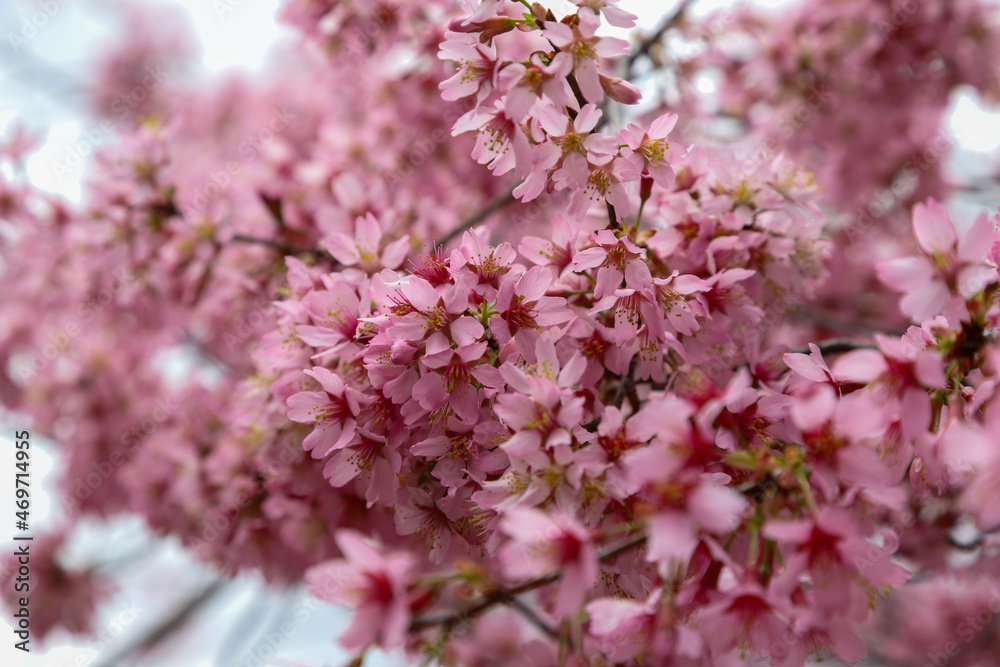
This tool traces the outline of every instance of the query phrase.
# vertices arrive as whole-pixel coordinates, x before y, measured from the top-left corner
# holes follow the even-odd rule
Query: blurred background
[[[332,641],[348,622],[347,612],[314,602],[302,589],[274,592],[258,577],[246,576],[219,586],[219,574],[187,554],[176,541],[152,537],[139,518],[89,524],[75,533],[79,539],[71,545],[69,558],[113,572],[117,590],[100,610],[94,637],[79,637],[60,630],[29,655],[12,648],[10,621],[5,618],[0,664],[13,667],[112,666],[149,638],[169,630],[167,624],[178,619],[187,620],[162,646],[142,659],[147,665],[233,666],[342,664],[347,657]],[[31,183],[76,203],[81,198],[81,181],[92,158],[85,146],[99,147],[116,139],[102,131],[91,110],[82,85],[103,53],[122,38],[125,27],[119,4],[86,0],[55,0],[47,3],[7,0],[0,4],[0,136],[5,134],[13,120],[40,133],[45,138],[26,166]],[[178,0],[156,4],[179,6],[200,42],[201,71],[190,73],[207,79],[234,68],[256,71],[287,30],[274,19],[281,0]],[[42,489],[33,494],[31,512],[33,532],[58,522],[61,509],[51,493],[60,463],[48,444],[32,435],[32,483]],[[13,450],[13,432],[24,427],[13,414],[0,417],[0,440],[5,453]],[[0,503],[4,508],[14,507],[14,489],[3,483]],[[393,665],[401,661],[373,655],[371,664]],[[5,526],[2,540],[7,543],[14,534]]]

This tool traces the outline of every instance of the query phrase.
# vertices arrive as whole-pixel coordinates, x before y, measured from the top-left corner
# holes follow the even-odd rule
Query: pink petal
[[[949,290],[943,281],[935,280],[907,294],[900,300],[900,310],[905,314],[911,317],[914,322],[922,322],[939,314],[948,302]]]
[[[929,282],[934,277],[934,269],[922,257],[910,257],[881,261],[876,264],[876,272],[881,282],[898,292],[907,292],[917,288]]]
[[[929,199],[926,204],[918,204],[914,207],[913,216],[913,230],[920,246],[929,254],[941,253],[946,254],[951,251],[957,239],[957,234],[946,209],[933,199]]]
[[[799,375],[814,382],[825,382],[830,379],[825,369],[821,367],[817,360],[809,355],[800,353],[788,353],[783,356],[784,363],[792,370]]]
[[[958,258],[963,262],[976,264],[985,262],[996,237],[997,232],[992,221],[984,210],[976,219],[973,224],[966,232],[959,242],[958,249]]]
[[[647,553],[647,560],[666,564],[675,559],[684,562],[689,558],[696,545],[696,539],[693,527],[689,518],[680,512],[667,511],[656,515],[650,520],[648,529],[649,539]]]
[[[486,331],[479,321],[471,317],[463,316],[454,321],[450,327],[451,334],[455,342],[462,346],[473,344],[481,338]]]
[[[848,383],[867,384],[883,374],[888,370],[888,365],[882,353],[878,350],[866,349],[860,349],[848,352],[835,361],[831,370],[835,379],[841,383]]]

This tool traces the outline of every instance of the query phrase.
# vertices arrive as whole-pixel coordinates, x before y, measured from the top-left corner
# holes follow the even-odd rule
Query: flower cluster
[[[673,168],[686,152],[678,146],[671,147],[666,138],[676,121],[676,115],[665,115],[645,130],[634,124],[616,134],[601,134],[602,104],[606,97],[625,104],[635,104],[642,96],[630,82],[601,73],[602,60],[628,54],[626,41],[597,35],[602,15],[615,25],[633,26],[635,17],[607,2],[581,3],[579,11],[560,20],[537,3],[521,19],[504,15],[502,3],[483,3],[473,15],[453,20],[439,56],[456,64],[454,75],[440,85],[446,100],[475,97],[475,106],[455,123],[453,134],[475,132],[478,140],[472,157],[498,175],[513,171],[522,182],[514,189],[514,196],[529,202],[544,192],[567,190],[572,194],[567,212],[574,220],[584,217],[591,204],[606,204],[619,222],[629,211],[643,176],[669,188],[673,179]]]
[[[834,3],[807,0],[779,13],[743,7],[707,18],[691,30],[714,44],[703,62],[723,71],[722,104],[760,129],[765,145],[785,147],[805,164],[816,169],[832,200],[851,213],[870,204],[882,190],[890,189],[907,206],[928,197],[946,194],[942,163],[951,141],[942,125],[952,91],[961,86],[970,86],[991,101],[1000,94],[1000,77],[988,63],[1000,53],[999,18],[994,5],[976,0],[934,0],[906,3],[886,3],[854,0]],[[723,32],[711,29],[724,19],[727,29]]]

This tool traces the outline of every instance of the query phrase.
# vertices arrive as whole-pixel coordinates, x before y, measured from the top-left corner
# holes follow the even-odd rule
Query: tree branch
[[[116,667],[121,665],[131,656],[147,652],[163,641],[172,633],[177,630],[221,591],[227,582],[220,577],[205,587],[191,598],[171,615],[155,626],[144,636],[128,644],[116,653],[105,659],[98,662],[96,667]]]
[[[516,185],[506,192],[499,195],[485,205],[486,206],[464,220],[460,226],[452,231],[439,242],[439,245],[444,246],[454,239],[481,222],[507,204],[515,200],[513,191]]]
[[[518,612],[543,633],[554,639],[559,639],[559,632],[552,628],[541,619],[533,609],[516,597],[510,597],[503,602]]]
[[[272,197],[262,192],[258,193],[259,198],[274,220],[279,228],[284,231],[286,228],[282,207],[282,202],[280,198]]]
[[[790,309],[789,317],[799,321],[809,322],[825,329],[846,334],[869,335],[873,332],[883,331],[876,323],[868,320],[860,319],[852,321],[836,313],[811,304],[799,304]],[[899,332],[899,336],[906,332]]]
[[[232,237],[232,242],[259,245],[272,248],[279,251],[285,255],[300,255],[304,254],[313,256],[322,259],[328,259],[336,262],[328,252],[321,250],[303,248],[287,245],[275,240],[259,238],[241,234],[237,234]]]
[[[857,341],[849,339],[830,339],[816,344],[823,354],[838,354],[859,349],[877,349],[876,345],[870,342]],[[794,353],[809,354],[811,350],[807,347],[793,350],[788,350],[788,353]]]
[[[555,571],[529,579],[512,587],[498,587],[478,600],[472,602],[456,611],[413,619],[408,630],[413,632],[440,625],[452,627],[460,623],[477,617],[499,603],[508,603],[516,596],[558,581],[564,575],[562,570]],[[639,533],[614,546],[607,548],[598,554],[598,562],[605,562],[644,544],[647,538],[644,533]]]
[[[657,29],[642,40],[636,50],[628,56],[625,79],[631,80],[634,74],[634,65],[641,57],[649,55],[650,49],[661,41],[666,32],[681,23],[695,0],[682,0],[674,12],[664,20]]]

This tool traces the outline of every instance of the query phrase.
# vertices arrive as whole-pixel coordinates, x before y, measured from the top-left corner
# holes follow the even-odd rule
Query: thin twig
[[[866,342],[847,339],[830,339],[816,344],[823,354],[838,354],[859,349],[877,349],[876,345],[870,342]],[[811,350],[807,347],[787,351],[793,353],[809,354]]]
[[[116,573],[122,569],[127,568],[140,561],[150,554],[154,550],[155,543],[147,540],[141,545],[122,555],[119,555],[96,565],[93,568],[95,572],[102,575],[106,575]]]
[[[828,330],[842,332],[846,334],[869,334],[882,330],[877,324],[867,319],[850,320],[834,312],[812,305],[795,305],[790,311],[788,316],[795,320],[809,322]],[[902,335],[906,332],[892,332],[892,335]]]
[[[285,255],[300,255],[305,254],[324,259],[333,259],[331,255],[326,251],[314,249],[301,248],[284,244],[278,241],[271,239],[258,238],[242,234],[237,234],[232,237],[232,242],[260,245],[272,248],[279,251]]]
[[[457,228],[452,231],[438,243],[442,247],[447,245],[451,241],[476,225],[515,199],[513,193],[516,185],[506,192],[499,195],[492,200],[484,207],[469,217]]]
[[[409,629],[412,632],[440,625],[450,627],[477,617],[499,603],[503,603],[516,596],[558,581],[563,575],[563,570],[556,570],[547,574],[532,578],[512,587],[500,587],[456,611],[418,618],[412,620]],[[639,533],[616,545],[600,552],[597,559],[601,562],[611,560],[621,554],[643,545],[647,539],[645,533]]]
[[[664,19],[660,26],[652,33],[646,36],[640,43],[637,49],[627,57],[626,79],[631,81],[635,63],[642,57],[648,55],[653,46],[660,42],[667,31],[681,23],[690,7],[694,4],[695,0],[683,0],[672,14]]]
[[[559,638],[559,632],[544,622],[533,609],[516,597],[510,597],[503,602],[518,612],[543,633],[554,639]]]
[[[120,667],[129,657],[147,652],[168,637],[185,623],[198,611],[214,598],[223,588],[227,581],[221,577],[209,584],[191,598],[175,612],[154,627],[143,636],[130,643],[111,656],[97,663],[96,667]]]
[[[946,538],[948,543],[955,548],[964,551],[973,551],[979,548],[984,539],[985,535],[979,535],[970,542],[966,543],[961,542],[949,534]]]
[[[270,196],[262,192],[258,193],[259,198],[276,223],[280,230],[285,231],[286,225],[284,218],[282,206],[282,199]]]

